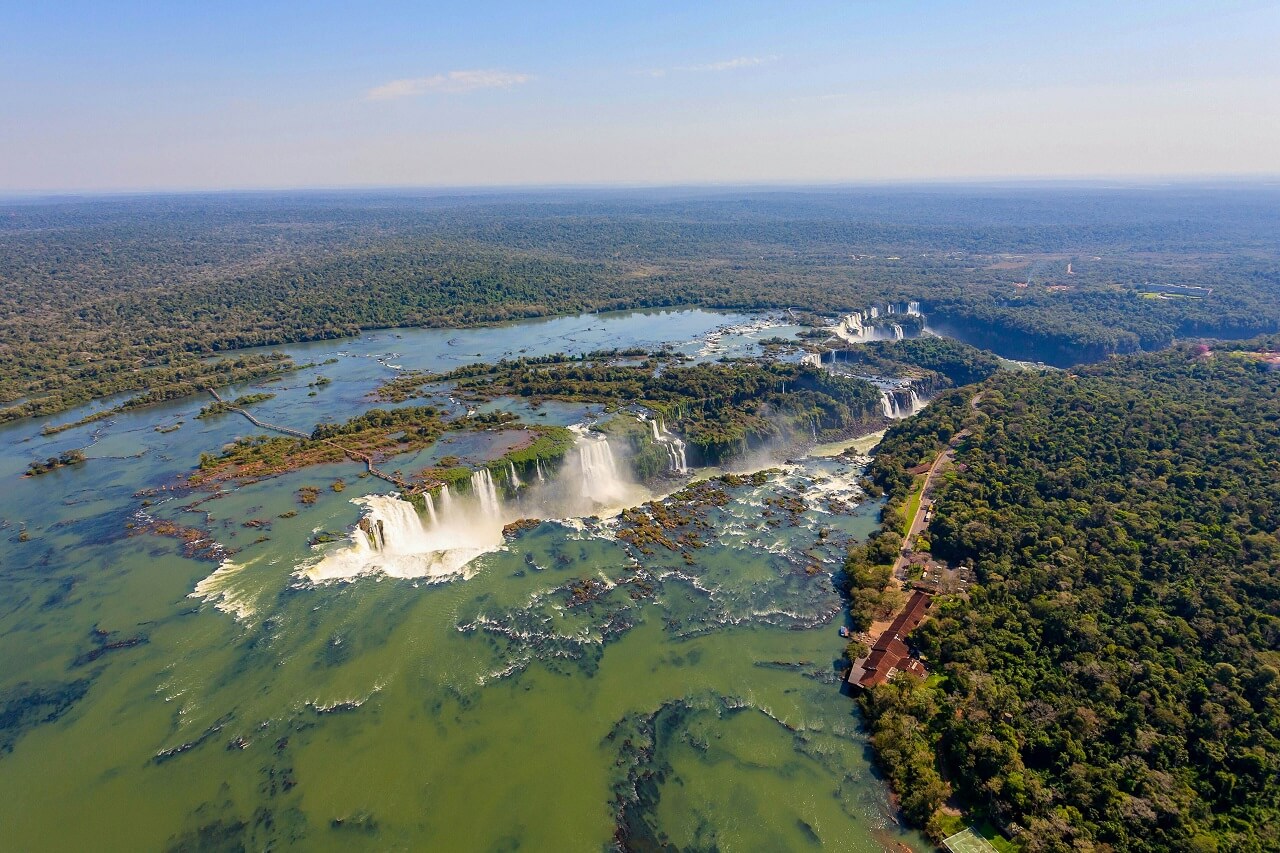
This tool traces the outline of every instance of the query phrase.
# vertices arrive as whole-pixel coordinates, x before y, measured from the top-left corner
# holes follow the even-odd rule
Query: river
[[[234,413],[197,421],[201,398],[126,413],[46,438],[35,421],[0,429],[0,535],[0,821],[8,850],[603,850],[622,839],[683,849],[880,851],[929,846],[896,825],[886,788],[874,771],[854,703],[838,689],[840,602],[832,583],[843,546],[872,532],[878,507],[855,486],[864,460],[818,455],[775,467],[759,484],[723,485],[728,500],[707,512],[715,533],[691,564],[666,551],[639,560],[618,539],[618,520],[549,519],[480,551],[457,573],[306,573],[346,547],[358,520],[388,487],[352,463],[313,467],[235,489],[217,498],[180,487],[201,455],[256,430]],[[404,329],[281,348],[311,367],[274,382],[226,389],[224,397],[267,390],[277,396],[253,407],[260,419],[305,430],[364,411],[374,388],[401,369],[439,370],[506,357],[666,344],[700,358],[752,353],[762,339],[799,330],[752,316],[676,310],[555,318],[470,330]],[[515,401],[501,405],[537,422],[569,425],[598,414],[599,407],[550,403],[534,411]],[[181,540],[139,532],[158,521],[208,532],[201,559],[184,555]],[[84,447],[88,462],[24,480],[27,463]],[[767,524],[768,500],[803,499],[804,511]],[[299,488],[318,487],[315,504],[298,503]],[[87,407],[49,420],[71,421],[94,409]]]

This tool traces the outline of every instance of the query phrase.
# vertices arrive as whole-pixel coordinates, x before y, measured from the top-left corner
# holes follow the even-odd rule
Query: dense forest
[[[152,387],[203,357],[237,348],[346,336],[365,328],[405,325],[461,326],[552,314],[652,306],[691,305],[734,309],[796,307],[827,313],[858,309],[876,301],[920,300],[934,325],[1002,354],[1064,365],[1167,344],[1176,336],[1242,336],[1280,329],[1280,266],[1272,237],[1280,223],[1275,190],[1191,188],[1150,190],[920,188],[885,190],[560,193],[211,195],[10,203],[0,206],[0,397],[0,419],[55,413],[97,396]],[[1151,283],[1213,287],[1208,298],[1151,298]]]
[[[749,359],[685,365],[659,354],[641,360],[613,355],[574,357],[558,355],[467,366],[448,373],[401,376],[391,387],[401,396],[408,392],[406,382],[427,386],[449,383],[460,398],[477,401],[512,395],[536,401],[551,399],[608,403],[617,407],[641,407],[684,436],[697,462],[716,465],[729,457],[770,443],[809,439],[828,432],[842,434],[880,421],[880,391],[863,379],[840,376],[813,367]]]
[[[1207,851],[1275,850],[1280,829],[1280,499],[1280,336],[1240,344],[1188,345],[1054,374],[1002,372],[976,386],[949,392],[886,436],[872,474],[894,496],[910,488],[908,469],[960,434],[957,462],[940,489],[930,536],[934,555],[975,566],[979,581],[967,596],[945,597],[911,638],[935,675],[925,683],[902,678],[871,691],[864,701],[876,749],[911,818],[941,834],[955,824],[944,808],[951,796],[972,815],[987,818],[1026,850]]]
[[[990,353],[951,339],[930,336],[896,341],[874,341],[824,352],[822,358],[836,369],[873,375],[917,379],[913,384],[920,392],[931,393],[946,387],[971,384],[987,378],[1001,369],[1001,361]]]

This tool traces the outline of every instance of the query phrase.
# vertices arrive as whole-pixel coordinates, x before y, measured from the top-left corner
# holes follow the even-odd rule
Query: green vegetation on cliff
[[[466,399],[486,400],[501,396],[608,403],[617,406],[636,405],[662,416],[669,429],[678,430],[703,461],[714,464],[727,457],[773,441],[812,436],[825,431],[847,431],[879,421],[880,392],[862,379],[838,376],[813,367],[754,360],[737,360],[706,364],[672,366],[669,359],[655,357],[642,362],[560,355],[462,367],[449,373],[416,377],[419,384],[454,383],[455,392]],[[402,383],[397,383],[397,394],[405,391]]]
[[[925,336],[895,341],[875,341],[839,348],[832,353],[824,353],[824,360],[849,369],[874,375],[920,379],[914,384],[922,392],[933,393],[947,387],[971,384],[989,377],[1001,369],[1000,360],[991,353],[948,338]]]

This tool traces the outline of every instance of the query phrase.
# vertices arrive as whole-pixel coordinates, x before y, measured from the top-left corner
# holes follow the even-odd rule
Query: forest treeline
[[[1271,236],[1278,225],[1274,192],[1216,191],[1151,193],[950,191],[847,191],[817,193],[745,192],[435,196],[334,194],[189,196],[13,204],[0,207],[0,402],[24,404],[0,409],[0,419],[55,413],[95,397],[153,387],[168,372],[230,349],[341,337],[369,328],[402,325],[461,326],[573,312],[679,305],[740,309],[795,307],[826,313],[854,310],[875,302],[920,300],[935,322],[950,322],[962,337],[1013,356],[1066,364],[1166,344],[1177,335],[1239,336],[1280,329],[1280,270]],[[1141,293],[1150,282],[1213,286],[1209,299],[1150,299]]]
[[[1280,833],[1280,411],[1280,371],[1275,368],[1279,336],[1246,343],[1175,348],[1053,374],[1002,372],[976,386],[942,394],[924,413],[891,429],[871,470],[877,483],[899,496],[911,487],[910,469],[964,429],[954,468],[940,485],[930,537],[935,555],[975,566],[979,581],[967,596],[943,598],[911,638],[936,676],[926,683],[900,678],[864,698],[876,753],[898,789],[908,816],[938,834],[955,826],[942,805],[953,795],[974,816],[987,818],[1026,850],[1273,851]]]

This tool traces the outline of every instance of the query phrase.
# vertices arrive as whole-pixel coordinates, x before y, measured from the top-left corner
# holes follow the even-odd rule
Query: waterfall
[[[878,307],[872,306],[869,310],[870,318],[873,319],[878,318],[879,314],[879,310]]]
[[[501,519],[501,505],[497,495],[491,474],[487,468],[482,468],[472,473],[470,479],[471,491],[479,501],[481,513],[488,518]]]
[[[919,301],[911,301],[907,303],[907,309],[906,313],[909,315],[919,315],[921,314]]]
[[[801,359],[801,364],[804,365],[813,366],[817,367],[821,365],[821,358],[819,354],[813,353],[806,353]]]
[[[444,578],[459,575],[465,566],[479,555],[499,548],[503,540],[500,520],[479,517],[474,513],[458,510],[462,505],[451,500],[447,512],[443,500],[437,518],[426,527],[412,504],[393,495],[368,495],[352,502],[365,508],[365,514],[352,532],[348,546],[327,552],[322,558],[301,567],[300,573],[314,582],[347,580],[376,571],[397,578]],[[428,502],[432,512],[437,508]]]
[[[298,567],[299,575],[317,583],[350,579],[377,572],[391,577],[444,579],[464,574],[466,565],[481,555],[503,547],[505,523],[520,515],[533,518],[574,518],[637,505],[653,496],[633,481],[605,437],[593,435],[578,427],[577,452],[567,457],[563,477],[543,470],[540,460],[536,461],[539,485],[522,484],[512,462],[505,467],[512,486],[522,488],[519,508],[505,505],[488,467],[471,472],[467,489],[456,495],[448,485],[442,485],[437,495],[423,494],[424,512],[420,517],[414,505],[396,495],[368,495],[351,501],[366,510],[343,547],[332,548]],[[655,424],[674,470],[686,470],[684,443]]]
[[[679,438],[669,434],[664,434],[660,440],[667,452],[669,461],[669,470],[675,473],[687,473],[687,468],[685,443]]]
[[[591,506],[615,506],[634,492],[634,485],[621,477],[611,446],[606,438],[590,438],[583,436],[578,445],[578,460],[581,483],[580,496],[587,499]]]
[[[907,418],[922,409],[923,403],[917,391],[909,385],[904,387],[889,389],[881,389],[881,410],[885,417],[895,419]]]
[[[664,446],[668,455],[669,465],[669,470],[674,473],[682,474],[687,472],[686,444],[680,438],[667,432],[665,425],[661,417],[655,417],[649,421],[654,441]]]
[[[895,312],[895,307],[892,303],[888,303],[886,307],[886,313],[889,315],[893,315]]]
[[[902,326],[896,323],[892,324],[892,328],[894,337],[894,340],[903,340],[904,336],[904,332]]]

